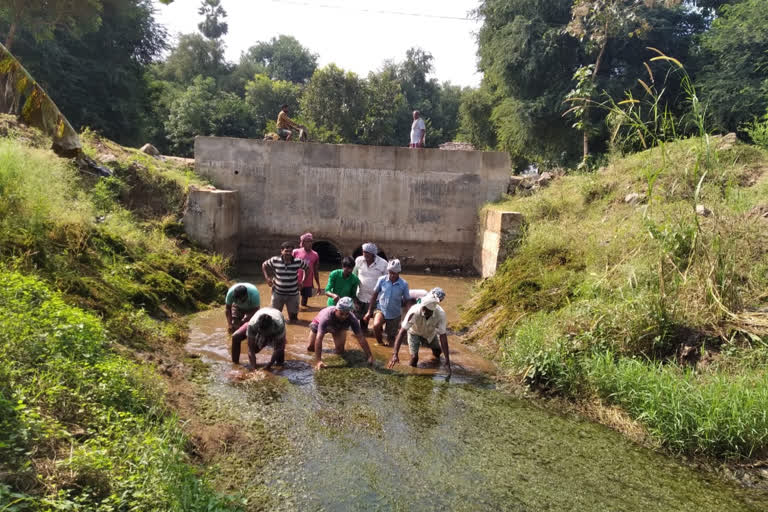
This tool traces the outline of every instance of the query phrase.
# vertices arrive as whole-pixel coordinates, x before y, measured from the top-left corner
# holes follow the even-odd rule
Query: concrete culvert
[[[318,253],[320,265],[339,267],[340,266],[343,255],[339,249],[331,242],[321,240],[313,242],[313,249]]]

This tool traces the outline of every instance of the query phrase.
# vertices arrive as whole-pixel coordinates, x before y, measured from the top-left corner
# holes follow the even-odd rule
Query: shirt
[[[282,295],[295,295],[299,293],[298,272],[300,269],[307,270],[307,264],[303,259],[293,258],[293,262],[284,263],[282,256],[275,256],[267,260],[267,268],[273,271],[274,275],[273,292]]]
[[[401,327],[408,330],[409,333],[420,336],[429,341],[431,341],[435,336],[446,334],[447,328],[446,315],[444,310],[438,305],[428,320],[423,314],[424,307],[420,304],[416,304],[409,309],[402,323]]]
[[[337,269],[330,273],[327,285],[325,289],[327,291],[339,295],[339,298],[346,297],[353,298],[355,295],[360,284],[360,279],[352,272],[346,279],[343,275],[343,269]],[[336,303],[333,298],[329,297],[327,303],[328,306],[332,306]]]
[[[334,306],[330,306],[321,310],[312,322],[318,326],[318,335],[323,332],[336,332],[350,328],[354,334],[361,334],[361,329],[359,321],[355,315],[351,312],[345,320],[338,319],[334,313],[338,309]]]
[[[389,276],[387,275],[379,278],[374,291],[379,293],[378,300],[376,308],[381,311],[387,320],[400,317],[403,301],[409,299],[409,288],[407,282],[401,278],[394,282],[390,281]]]
[[[254,314],[248,322],[247,335],[253,337],[260,336],[271,340],[284,337],[286,331],[285,326],[285,321],[280,311],[270,307],[266,307],[261,309]],[[263,331],[258,328],[259,319],[265,315],[269,315],[273,319],[272,326],[270,329]]]
[[[422,135],[426,130],[426,128],[424,120],[421,117],[413,121],[410,134],[411,143],[416,144],[421,142]]]
[[[378,256],[375,256],[373,264],[369,266],[366,262],[363,256],[358,256],[355,261],[355,267],[353,271],[360,279],[360,283],[357,295],[358,300],[363,303],[369,303],[373,294],[376,285],[379,278],[387,275],[387,261]]]
[[[245,311],[251,311],[260,307],[260,295],[258,289],[253,284],[247,283],[239,283],[229,288],[225,297],[225,304],[229,306],[234,304],[239,309]],[[234,290],[236,287],[241,285],[246,287],[247,293],[247,297],[245,301],[241,302],[235,300],[234,295]]]
[[[288,116],[285,112],[281,110],[278,115],[276,125],[277,129],[300,129],[298,125],[292,120]]]
[[[313,250],[307,251],[303,248],[293,249],[293,257],[304,260],[307,264],[308,270],[303,273],[304,277],[302,283],[302,287],[312,287],[314,275],[315,263],[319,261],[319,256],[317,252]]]

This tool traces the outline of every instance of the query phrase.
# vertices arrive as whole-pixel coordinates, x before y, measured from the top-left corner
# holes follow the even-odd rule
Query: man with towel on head
[[[377,255],[379,250],[376,245],[370,242],[362,244],[363,254],[356,258],[353,273],[359,278],[360,282],[355,302],[357,315],[364,330],[368,330],[368,321],[364,318],[368,311],[374,289],[380,277],[387,275],[387,261]]]
[[[374,333],[378,344],[383,344],[382,335],[383,328],[387,335],[387,344],[391,344],[396,336],[400,322],[403,304],[410,298],[408,283],[398,276],[402,270],[399,259],[393,259],[387,263],[388,275],[379,278],[373,292],[364,321],[374,318]]]
[[[445,312],[438,304],[441,300],[434,292],[438,290],[444,299],[445,293],[439,288],[431,291],[418,303],[410,308],[403,321],[395,341],[393,355],[388,365],[392,369],[399,361],[398,353],[404,337],[407,333],[407,339],[410,355],[410,366],[416,367],[418,363],[418,351],[421,346],[430,348],[435,358],[438,362],[442,352],[445,356],[448,375],[451,375],[451,367],[447,337],[447,325]]]
[[[307,350],[315,353],[316,370],[326,367],[322,360],[322,344],[325,334],[332,334],[336,353],[341,354],[345,353],[346,331],[351,328],[366,356],[369,365],[373,365],[373,357],[358,320],[352,311],[354,307],[353,300],[349,297],[341,297],[335,306],[329,306],[325,308],[315,317],[310,325],[310,333]]]

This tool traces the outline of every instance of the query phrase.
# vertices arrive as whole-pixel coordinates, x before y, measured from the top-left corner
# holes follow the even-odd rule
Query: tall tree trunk
[[[17,27],[17,22],[15,21],[11,23],[7,37],[4,45],[8,51],[10,51],[12,44],[14,40],[15,34]]]
[[[588,118],[589,114],[589,102],[586,100],[584,108],[584,114],[583,149],[583,161],[586,161],[589,155],[589,135],[588,130],[589,122]],[[596,60],[592,76],[593,84],[596,80],[607,45],[607,41],[605,41],[601,47]]]

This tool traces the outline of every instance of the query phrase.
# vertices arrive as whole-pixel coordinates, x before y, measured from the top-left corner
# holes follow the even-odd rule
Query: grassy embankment
[[[193,464],[189,452],[201,447],[192,443],[169,404],[170,380],[161,378],[158,367],[167,374],[189,373],[182,360],[186,331],[179,315],[220,299],[225,286],[225,260],[196,250],[184,241],[177,220],[188,184],[198,180],[180,164],[166,163],[85,134],[86,151],[115,170],[114,178],[100,179],[79,172],[72,163],[58,158],[47,149],[51,142],[34,130],[23,129],[7,116],[0,118],[0,510],[235,510],[233,500],[215,493],[216,482]],[[193,384],[185,381],[177,395],[194,394]],[[192,418],[188,422],[205,428],[205,421]]]
[[[569,174],[531,196],[513,197],[488,207],[523,212],[528,223],[524,236],[497,274],[479,285],[463,313],[463,326],[473,326],[469,339],[484,340],[507,375],[547,394],[574,399],[602,420],[628,432],[639,427],[641,436],[677,453],[745,461],[768,458],[768,217],[768,152],[740,144],[719,149],[717,140],[696,138],[669,144],[623,158],[615,158],[597,173]],[[648,196],[644,204],[627,204],[624,199],[632,191]],[[712,211],[710,216],[696,215],[696,204],[702,204]]]

